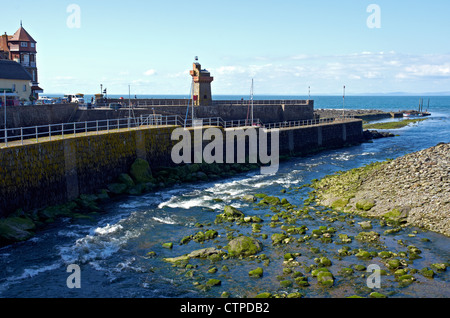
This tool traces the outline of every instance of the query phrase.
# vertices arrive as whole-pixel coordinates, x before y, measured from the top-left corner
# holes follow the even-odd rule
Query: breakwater
[[[150,171],[157,171],[164,167],[174,167],[171,157],[172,148],[177,143],[171,139],[172,133],[177,126],[152,127],[91,135],[84,135],[32,144],[0,149],[0,216],[4,218],[21,209],[27,213],[53,205],[62,204],[85,195],[96,193],[103,189],[102,195],[115,192],[113,185],[118,185],[117,181],[122,174],[129,172],[132,165],[137,159],[142,159],[149,163]],[[301,155],[360,142],[362,138],[362,120],[348,120],[347,121],[301,127],[286,128],[280,129],[279,138],[280,155]],[[138,194],[147,189],[142,188],[133,193]]]

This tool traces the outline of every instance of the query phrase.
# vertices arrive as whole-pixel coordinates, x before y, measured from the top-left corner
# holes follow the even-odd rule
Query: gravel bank
[[[372,217],[378,217],[388,222],[396,223],[401,226],[408,225],[416,226],[450,236],[450,144],[441,144],[423,151],[415,152],[394,160],[374,164],[327,177],[314,183],[316,200],[322,205],[349,212],[354,212]]]

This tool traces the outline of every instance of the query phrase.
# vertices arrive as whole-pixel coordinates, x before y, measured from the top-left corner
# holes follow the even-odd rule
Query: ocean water
[[[309,229],[306,234],[321,226],[334,227],[338,230],[331,244],[312,239],[306,243],[293,243],[281,248],[272,247],[270,237],[272,233],[280,233],[281,229],[268,227],[272,213],[269,209],[258,209],[252,204],[241,201],[237,197],[247,194],[265,193],[287,199],[300,207],[308,195],[308,188],[298,188],[312,180],[338,171],[351,169],[373,162],[401,156],[433,146],[440,142],[450,142],[450,97],[430,97],[430,111],[433,115],[426,121],[394,131],[398,136],[346,148],[323,152],[308,157],[294,158],[282,163],[278,172],[273,175],[262,175],[255,171],[222,180],[181,185],[141,196],[131,196],[111,201],[104,206],[105,211],[89,220],[75,220],[63,219],[40,232],[31,240],[0,249],[0,298],[26,297],[107,298],[112,297],[187,298],[219,297],[224,290],[234,297],[251,297],[261,292],[284,293],[299,291],[306,297],[344,297],[354,295],[367,296],[371,291],[360,273],[347,278],[339,274],[340,269],[355,264],[377,264],[384,269],[380,258],[364,261],[352,256],[338,258],[337,234],[342,233],[355,237],[361,229],[346,222],[332,220],[333,213],[320,207],[307,219],[298,220],[297,226],[304,225]],[[262,233],[268,233],[269,239],[259,238],[270,261],[268,265],[254,260],[224,260],[214,263],[208,260],[194,260],[190,262],[195,268],[194,277],[186,277],[186,269],[173,267],[162,260],[166,257],[175,257],[206,247],[227,246],[227,234],[251,234],[251,227],[214,224],[216,215],[222,212],[225,205],[232,205],[240,209],[247,215],[258,215],[264,220]],[[398,233],[383,237],[383,246],[397,253],[407,250],[406,246],[414,245],[422,251],[421,258],[413,260],[407,267],[419,270],[434,263],[450,262],[450,238],[416,228],[408,228]],[[393,297],[450,297],[450,269],[429,279],[415,272],[416,281],[407,286],[400,286],[393,275],[382,276],[380,292]],[[350,97],[346,98],[346,108],[393,111],[418,108],[419,97]],[[302,253],[297,259],[302,266],[295,269],[307,275],[311,286],[302,289],[295,285],[290,288],[281,287],[279,281],[283,273],[283,255],[288,252]],[[331,271],[335,277],[335,287],[322,288],[304,267],[312,266],[317,255],[327,256],[332,262]],[[212,228],[220,233],[218,239],[201,244],[194,242],[184,245],[178,245],[182,237]],[[67,288],[67,268],[71,263],[81,267],[81,288]],[[323,97],[315,98],[315,108],[342,108],[342,97]],[[212,277],[222,280],[221,286],[206,290],[196,287],[196,282],[203,284]],[[264,276],[259,279],[250,278],[247,272],[257,267],[264,267]],[[366,246],[354,240],[348,246],[353,249],[362,248],[376,251],[380,247]],[[164,242],[175,242],[172,250],[161,248]],[[375,231],[382,233],[385,229],[373,222]],[[193,226],[198,222],[206,225],[202,230]],[[310,247],[319,247],[319,254],[312,253]],[[215,273],[207,273],[212,266],[219,270]],[[355,225],[365,219],[355,216]],[[157,252],[155,257],[146,256],[149,251]],[[429,98],[424,96],[425,106]],[[405,245],[397,244],[400,239]]]

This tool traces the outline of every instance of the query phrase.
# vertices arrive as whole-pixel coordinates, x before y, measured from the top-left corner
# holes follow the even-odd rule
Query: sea
[[[273,211],[241,200],[242,195],[263,193],[285,199],[301,208],[311,189],[302,186],[335,172],[360,167],[370,163],[392,159],[450,141],[450,96],[347,96],[344,101],[342,96],[314,96],[315,108],[354,109],[373,109],[391,111],[418,109],[420,97],[431,116],[425,121],[393,131],[397,136],[335,150],[329,150],[305,157],[292,158],[281,163],[279,171],[272,175],[261,175],[259,169],[221,180],[182,184],[139,196],[127,196],[112,200],[101,206],[104,211],[85,219],[61,219],[49,225],[28,241],[0,248],[0,298],[7,298],[195,298],[219,298],[225,291],[231,297],[240,298],[253,297],[262,292],[281,295],[297,292],[308,298],[340,298],[355,295],[366,297],[374,290],[392,298],[450,298],[450,270],[435,273],[433,278],[424,277],[419,271],[436,263],[450,263],[450,238],[421,229],[408,227],[396,233],[383,235],[386,229],[372,219],[373,231],[382,234],[382,247],[365,245],[354,239],[348,244],[348,248],[375,251],[385,248],[403,258],[414,281],[408,284],[400,283],[396,275],[389,270],[381,278],[381,288],[368,288],[367,277],[372,273],[355,271],[351,276],[342,274],[342,268],[352,268],[356,264],[367,266],[374,264],[386,269],[382,259],[378,257],[363,261],[354,255],[341,257],[338,252],[342,247],[337,238],[340,232],[354,238],[362,229],[357,224],[367,219],[356,216],[350,221],[339,217],[338,213],[321,207],[314,207],[307,218],[297,220],[296,226],[305,225],[308,229],[304,235],[295,236],[295,241],[280,247],[272,246],[270,238],[273,233],[284,232],[278,227],[269,227]],[[266,259],[254,258],[211,260],[191,260],[188,267],[177,267],[165,262],[164,258],[177,257],[208,246],[225,249],[230,236],[253,235],[261,241]],[[213,223],[217,215],[227,205],[232,205],[249,216],[256,215],[264,220],[261,233],[252,233],[252,226]],[[311,274],[311,269],[317,267],[317,257],[328,257],[332,263],[330,270],[335,278],[333,287],[322,287]],[[330,242],[313,239],[296,241],[321,226],[332,227],[337,230]],[[192,241],[187,244],[180,244],[181,238],[208,230],[215,230],[219,234],[215,239],[199,243]],[[309,287],[299,287],[289,270],[308,276]],[[298,253],[296,268],[286,269],[284,253]],[[408,260],[408,247],[412,245],[422,250],[418,258]],[[261,99],[309,99],[304,96],[260,96]],[[249,277],[248,272],[260,266],[265,271],[261,278]],[[207,287],[208,279],[221,280],[220,286]],[[241,96],[217,96],[216,99],[241,99]],[[163,248],[163,243],[173,242],[172,249]],[[155,98],[178,98],[175,96],[151,96]],[[280,284],[289,279],[293,284]]]

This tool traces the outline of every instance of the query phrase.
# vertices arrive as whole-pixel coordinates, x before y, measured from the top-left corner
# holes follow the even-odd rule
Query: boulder
[[[0,243],[7,243],[14,242],[25,241],[31,238],[35,234],[31,231],[35,230],[35,224],[31,219],[18,217],[8,217],[10,218],[0,220]]]
[[[356,203],[356,207],[358,210],[367,211],[371,210],[375,205],[375,201],[370,199],[365,199],[361,200]]]
[[[231,206],[225,206],[224,211],[224,216],[228,217],[229,218],[237,218],[244,217],[244,213],[237,209]]]
[[[240,236],[230,241],[227,246],[228,253],[231,257],[248,256],[256,254],[262,250],[262,245],[259,241],[254,238],[245,236]]]
[[[135,184],[133,180],[130,175],[124,173],[119,175],[118,181],[124,184],[129,188],[131,188],[135,186]]]
[[[205,248],[207,249],[203,249],[197,250],[185,255],[173,258],[165,258],[164,261],[171,263],[176,263],[176,262],[188,260],[192,258],[198,258],[205,259],[210,256],[215,255],[219,255],[223,252],[215,248]]]
[[[273,205],[273,206],[278,205],[282,204],[281,203],[280,199],[277,197],[269,196],[265,196],[260,202],[260,204]]]
[[[250,271],[249,272],[249,276],[257,278],[259,278],[263,276],[263,268],[259,267],[254,270]]]
[[[124,183],[114,183],[108,185],[107,188],[110,192],[116,195],[124,194],[127,190],[127,185],[123,184]]]
[[[274,245],[283,243],[284,240],[288,238],[288,236],[286,234],[282,233],[276,233],[271,236],[273,246]]]
[[[244,195],[242,198],[243,201],[251,202],[255,202],[257,200],[255,196],[253,195]]]
[[[130,174],[131,176],[137,184],[141,183],[145,183],[152,182],[153,180],[152,174],[149,163],[145,160],[139,158],[135,160],[130,169]]]

